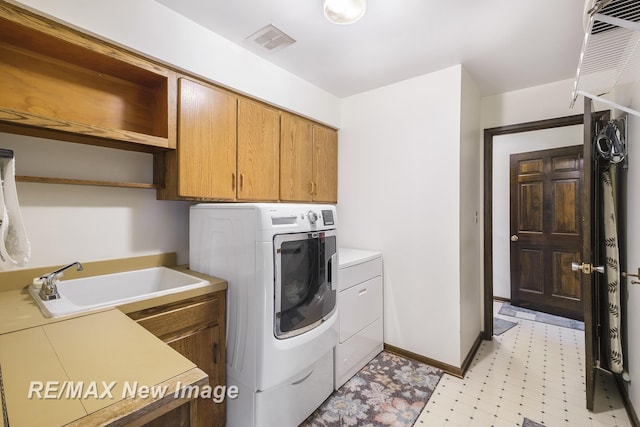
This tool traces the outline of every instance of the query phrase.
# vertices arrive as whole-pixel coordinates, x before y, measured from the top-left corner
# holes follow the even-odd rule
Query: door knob
[[[519,240],[519,239],[518,235],[515,235],[515,234],[511,236],[510,239],[513,242],[515,242]]]
[[[587,264],[583,263],[579,264],[574,262],[572,262],[571,267],[572,271],[580,271],[584,274],[591,274],[595,272],[599,273],[604,274],[604,266],[595,266],[595,267],[591,264]]]

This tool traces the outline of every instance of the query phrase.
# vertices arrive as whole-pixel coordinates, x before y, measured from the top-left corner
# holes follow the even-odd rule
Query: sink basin
[[[146,269],[59,281],[57,285],[61,298],[49,301],[43,301],[38,294],[40,288],[32,284],[29,288],[30,293],[45,315],[49,317],[54,317],[89,311],[100,308],[116,306],[128,303],[205,286],[210,282],[166,267],[156,267]]]

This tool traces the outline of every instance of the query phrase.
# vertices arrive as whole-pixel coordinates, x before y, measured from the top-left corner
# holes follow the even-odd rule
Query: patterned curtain
[[[605,246],[606,266],[605,271],[608,290],[607,294],[608,298],[609,326],[609,349],[610,367],[613,373],[621,373],[623,369],[623,359],[621,343],[620,314],[620,271],[618,242],[616,218],[616,165],[611,163],[609,170],[602,172],[602,181],[604,212],[604,228]]]

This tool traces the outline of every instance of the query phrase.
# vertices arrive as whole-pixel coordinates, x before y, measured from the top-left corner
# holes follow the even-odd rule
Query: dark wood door
[[[582,289],[582,276],[571,268],[571,263],[582,259],[582,244],[583,146],[576,146],[511,155],[511,298],[512,304],[579,320],[583,320]]]
[[[596,259],[599,238],[597,225],[600,219],[600,211],[596,202],[598,181],[596,177],[597,173],[593,166],[592,151],[594,137],[609,118],[609,111],[592,113],[592,102],[590,98],[584,97],[584,143],[583,148],[584,170],[584,185],[585,189],[582,200],[585,207],[583,211],[582,232],[582,258],[575,261],[579,264],[583,263],[591,266]],[[585,354],[585,378],[586,406],[588,410],[594,410],[594,399],[596,376],[599,364],[599,337],[598,328],[600,324],[600,313],[601,307],[598,289],[601,279],[600,275],[582,274],[582,296],[584,312]]]

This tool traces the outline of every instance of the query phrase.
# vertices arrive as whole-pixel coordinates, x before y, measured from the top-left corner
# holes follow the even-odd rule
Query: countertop
[[[358,264],[369,261],[382,256],[382,252],[349,248],[339,248],[339,268],[346,268]]]
[[[225,289],[225,281],[189,271],[184,267],[174,267],[191,274],[207,278],[210,283],[206,287],[127,304],[117,308],[107,308],[88,313],[55,318],[45,318],[25,288],[0,292],[0,358],[7,408],[11,427],[39,425],[55,426],[71,424],[86,425],[106,425],[121,418],[149,412],[173,400],[173,390],[190,385],[205,385],[208,377],[191,362],[124,314]],[[48,381],[57,381],[60,387],[83,386],[85,391],[95,383],[98,396],[91,392],[77,398],[47,398],[43,389],[39,397],[35,390],[41,382],[46,385]],[[153,398],[143,398],[122,392],[136,386],[167,387],[166,392]],[[0,415],[0,427],[4,424]],[[62,394],[70,392],[68,387]],[[31,386],[32,396],[28,397]]]
[[[99,412],[106,409],[112,417],[117,415],[111,406],[130,397],[128,393],[135,387],[143,386],[156,387],[170,379],[184,375],[197,367],[193,363],[172,349],[118,310],[114,309],[5,334],[0,336],[0,364],[2,368],[6,402],[11,426],[60,426],[89,417],[105,417]],[[72,394],[72,387],[79,387],[78,397]],[[48,385],[57,387],[55,391],[46,392]],[[206,379],[206,374],[201,371],[200,377]]]

